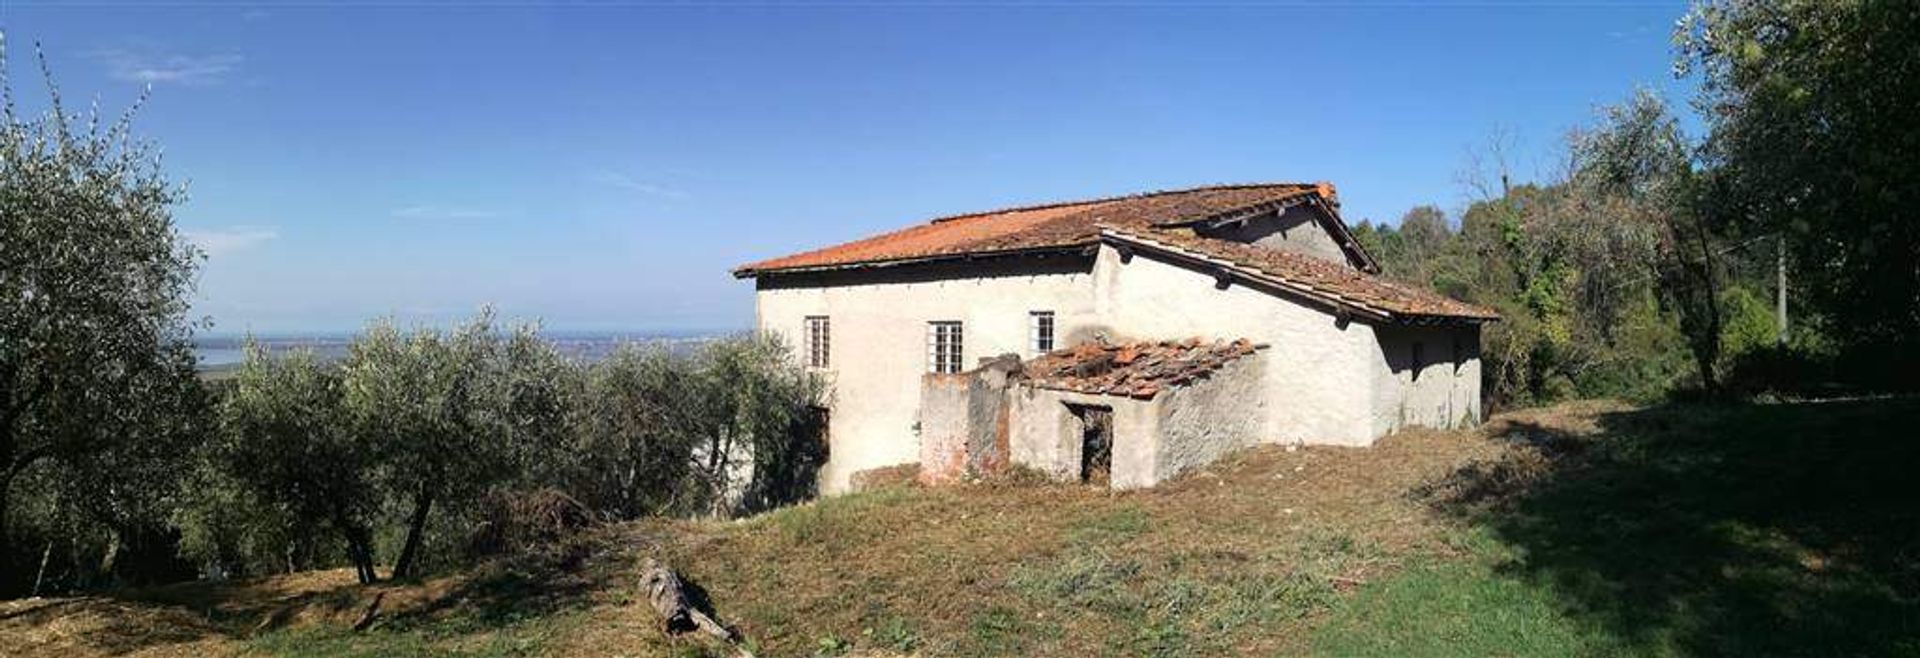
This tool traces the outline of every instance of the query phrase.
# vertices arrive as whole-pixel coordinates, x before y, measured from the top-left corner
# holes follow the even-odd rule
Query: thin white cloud
[[[390,213],[394,218],[426,220],[469,220],[493,218],[499,216],[498,212],[488,210],[428,205],[417,205],[395,209]]]
[[[184,238],[198,247],[210,257],[217,257],[243,251],[260,245],[278,238],[277,232],[269,228],[246,226],[236,226],[223,229],[188,230],[181,232]]]
[[[640,180],[614,171],[603,170],[593,174],[591,178],[593,182],[660,198],[677,200],[688,198],[688,194],[684,191]]]
[[[1653,31],[1653,26],[1646,24],[1640,24],[1630,31],[1624,30],[1615,30],[1607,32],[1606,36],[1611,39],[1618,40],[1622,39],[1643,37],[1649,34]]]
[[[155,84],[211,85],[223,82],[236,72],[245,59],[239,54],[192,55],[162,52],[153,48],[111,48],[91,52],[88,56],[105,66],[109,75],[117,80]]]

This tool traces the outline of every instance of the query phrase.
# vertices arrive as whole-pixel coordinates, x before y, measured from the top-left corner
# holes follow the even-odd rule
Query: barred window
[[[1032,347],[1035,354],[1045,354],[1053,351],[1053,311],[1034,311],[1027,314],[1027,344]]]
[[[808,366],[816,368],[828,368],[830,363],[830,319],[825,316],[807,316],[806,321],[806,344]]]
[[[960,372],[962,368],[962,323],[957,321],[935,321],[928,324],[928,371],[934,373],[950,374]]]

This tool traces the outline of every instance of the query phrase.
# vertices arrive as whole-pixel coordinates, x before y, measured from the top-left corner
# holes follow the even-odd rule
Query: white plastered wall
[[[957,320],[963,323],[963,362],[969,370],[981,359],[1014,352],[1028,359],[1029,311],[1053,310],[1058,327],[1089,323],[1092,312],[1089,274],[1082,271],[1041,274],[1010,273],[919,282],[889,282],[789,288],[762,287],[756,295],[758,328],[781,335],[803,360],[806,316],[821,315],[830,318],[830,367],[825,370],[832,387],[829,418],[829,460],[819,477],[823,493],[846,491],[852,474],[862,470],[918,461],[920,448],[916,426],[922,375],[928,371],[926,360],[927,322]]]
[[[1224,340],[1243,338],[1266,344],[1263,393],[1236,406],[1260,418],[1261,441],[1367,445],[1375,436],[1370,417],[1373,400],[1374,372],[1370,366],[1374,345],[1373,328],[1358,322],[1342,323],[1325,310],[1238,283],[1220,289],[1212,276],[1141,253],[1124,262],[1112,247],[1102,247],[1095,266],[1097,316],[1107,318],[1120,339],[1202,338]]]
[[[1228,363],[1216,371],[1187,385],[1166,389],[1158,398],[1158,434],[1153,438],[1157,446],[1152,483],[1162,482],[1190,469],[1205,466],[1228,453],[1258,442],[1263,438],[1263,419],[1254,414],[1235,413],[1249,401],[1265,397],[1266,349]]]
[[[1479,328],[1475,326],[1433,326],[1429,327],[1388,327],[1380,329],[1379,348],[1370,366],[1376,380],[1373,410],[1373,430],[1376,435],[1385,435],[1409,426],[1452,428],[1476,425],[1481,419],[1481,363],[1479,349]],[[1420,364],[1414,363],[1414,347],[1421,345]]]

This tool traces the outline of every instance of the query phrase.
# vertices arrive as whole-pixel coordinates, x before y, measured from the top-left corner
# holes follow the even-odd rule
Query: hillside
[[[1915,627],[1920,519],[1897,492],[1913,489],[1902,471],[1920,452],[1901,436],[1920,410],[1911,399],[1824,403],[1635,409],[1612,403],[1581,403],[1502,415],[1475,432],[1402,432],[1369,449],[1271,447],[1255,449],[1151,491],[1121,493],[1013,480],[931,489],[898,486],[808,504],[741,521],[661,521],[604,527],[551,551],[420,584],[359,587],[345,571],[300,574],[218,586],[196,584],[89,597],[0,602],[0,643],[9,655],[498,655],[617,656],[726,655],[724,648],[699,639],[664,641],[636,592],[635,564],[644,555],[663,557],[706,592],[721,620],[741,630],[759,655],[1485,655],[1800,653],[1877,654],[1920,652]],[[375,592],[385,592],[378,623],[364,633],[347,630]]]

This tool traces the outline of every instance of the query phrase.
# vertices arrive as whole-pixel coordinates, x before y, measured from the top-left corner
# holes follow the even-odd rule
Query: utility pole
[[[1776,235],[1776,272],[1777,340],[1779,345],[1783,347],[1788,343],[1787,279],[1784,235]]]

